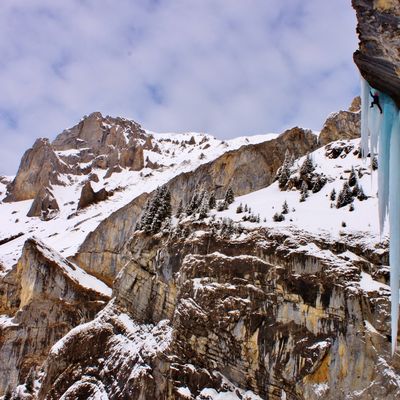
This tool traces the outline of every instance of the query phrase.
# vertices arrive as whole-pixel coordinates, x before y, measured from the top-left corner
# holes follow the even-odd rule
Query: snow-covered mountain
[[[388,267],[388,237],[380,236],[377,212],[377,163],[372,157],[360,158],[359,110],[337,112],[329,116],[321,134],[295,127],[285,132],[222,141],[201,133],[149,133],[133,121],[92,114],[51,142],[41,138],[23,157],[17,176],[0,178],[0,261],[1,265],[0,290],[0,394],[10,389],[21,398],[58,399],[162,399],[277,399],[358,398],[381,391],[375,398],[395,398],[400,394],[399,371],[390,359]]]

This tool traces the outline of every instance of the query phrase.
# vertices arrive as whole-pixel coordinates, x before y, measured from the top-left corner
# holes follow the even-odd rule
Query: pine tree
[[[237,213],[239,214],[243,212],[243,208],[242,203],[240,203],[236,210],[236,214]]]
[[[228,205],[233,203],[234,201],[234,193],[231,187],[229,187],[226,192],[224,200]]]
[[[357,177],[353,166],[352,166],[348,181],[349,186],[352,187],[356,185],[357,183]]]
[[[333,201],[336,199],[336,190],[333,188],[330,194],[330,200]]]
[[[360,185],[358,191],[357,195],[356,195],[358,200],[361,201],[368,199],[368,196],[366,196],[362,187]]]
[[[275,213],[273,217],[273,220],[276,222],[280,222],[284,220],[285,220],[285,218],[283,214],[281,213]]]
[[[321,176],[322,175],[317,175],[317,176],[313,184],[312,191],[313,193],[317,193],[318,192],[322,189],[326,182],[326,178]]]
[[[279,187],[282,191],[284,189],[290,177],[290,168],[292,165],[292,158],[289,153],[288,148],[285,153],[285,158],[283,163],[281,167],[278,172],[278,177]]]
[[[216,206],[216,199],[215,192],[212,192],[209,199],[209,209],[214,209]]]
[[[203,196],[202,202],[199,208],[199,219],[203,219],[207,217],[208,216],[209,208],[209,198],[207,193],[206,192]]]
[[[248,212],[248,208],[247,204],[245,204],[244,211],[245,212],[247,213]]]
[[[342,189],[338,196],[336,206],[336,208],[340,208],[351,203],[353,200],[352,192],[347,181],[344,184]]]
[[[308,154],[301,167],[300,166],[300,171],[299,171],[301,176],[305,176],[311,173],[315,168],[310,154]]]
[[[349,211],[354,211],[354,203],[351,203],[349,209]]]
[[[282,206],[282,214],[288,214],[289,212],[289,207],[287,201],[285,200]]]
[[[301,195],[300,198],[300,202],[304,202],[308,196],[308,186],[306,182],[304,181],[303,180],[302,185],[300,191]]]
[[[32,367],[29,372],[25,381],[25,386],[28,393],[33,393],[34,387],[35,371],[36,370]]]

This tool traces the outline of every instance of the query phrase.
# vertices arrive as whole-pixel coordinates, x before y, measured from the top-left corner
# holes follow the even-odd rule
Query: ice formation
[[[371,161],[374,155],[378,153],[378,185],[380,229],[382,233],[386,218],[388,216],[390,231],[390,257],[391,313],[392,354],[396,351],[399,307],[400,248],[400,178],[399,174],[400,168],[400,117],[399,110],[393,100],[383,92],[379,92],[362,79],[362,88],[361,92],[362,100],[361,120],[362,150],[364,156],[371,152]],[[380,112],[377,106],[370,107],[372,100],[371,93],[379,93],[380,104],[384,113]]]

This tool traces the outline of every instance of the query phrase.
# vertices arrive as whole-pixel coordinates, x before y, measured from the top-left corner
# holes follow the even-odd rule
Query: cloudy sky
[[[352,60],[352,53],[357,47],[355,15],[348,0],[71,0],[65,1],[43,0],[0,0],[0,174],[14,174],[24,151],[31,146],[37,137],[53,138],[64,129],[77,123],[83,115],[96,111],[111,115],[131,118],[153,131],[195,131],[208,132],[220,138],[279,131],[297,125],[319,130],[329,112],[346,108],[359,90],[358,74]]]

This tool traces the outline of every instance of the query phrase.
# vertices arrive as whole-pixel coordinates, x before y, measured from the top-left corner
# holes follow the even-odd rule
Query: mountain
[[[297,127],[285,132],[223,141],[201,133],[157,133],[146,131],[136,122],[93,113],[59,135],[53,142],[39,138],[24,155],[16,176],[0,178],[0,395],[17,399],[253,399],[398,399],[400,395],[400,353],[391,354],[391,335],[388,232],[379,233],[377,189],[380,164],[374,153],[361,157],[359,100],[355,100],[350,109],[329,115],[320,133]],[[381,61],[397,63],[390,49],[397,37],[392,30],[384,31],[381,26],[392,27],[392,17],[398,10],[396,1],[369,2],[352,0],[359,17],[360,50],[355,57],[361,70],[388,85],[395,75],[379,73]]]

